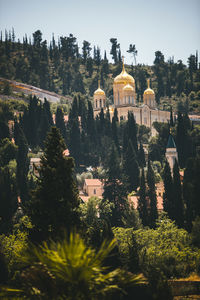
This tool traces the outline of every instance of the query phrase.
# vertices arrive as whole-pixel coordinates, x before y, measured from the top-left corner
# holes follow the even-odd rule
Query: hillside
[[[53,37],[48,46],[46,40],[42,40],[42,34],[40,30],[36,30],[33,34],[33,41],[28,41],[26,35],[23,39],[23,43],[15,42],[15,38],[10,35],[5,36],[5,42],[1,38],[0,45],[0,76],[7,79],[20,82],[64,96],[73,96],[74,93],[79,92],[88,97],[92,97],[94,91],[97,87],[98,78],[100,78],[102,86],[110,103],[113,101],[112,87],[113,83],[113,78],[121,72],[122,62],[120,47],[116,48],[116,39],[111,39],[111,53],[113,57],[113,64],[108,61],[106,52],[102,53],[99,47],[92,49],[89,42],[84,41],[82,47],[78,47],[76,38],[71,34],[65,37],[59,37],[57,44]],[[165,61],[163,54],[159,51],[155,51],[155,58],[153,66],[138,65],[134,66],[126,65],[126,70],[135,78],[137,97],[138,102],[142,102],[143,97],[143,93],[147,86],[146,79],[151,78],[151,87],[155,90],[157,103],[160,104],[162,109],[169,110],[172,105],[175,111],[179,102],[179,110],[188,110],[192,113],[200,113],[200,72],[198,58],[198,54],[188,54],[188,66],[184,65],[180,59],[176,62],[172,59]],[[39,90],[36,90],[39,94]]]

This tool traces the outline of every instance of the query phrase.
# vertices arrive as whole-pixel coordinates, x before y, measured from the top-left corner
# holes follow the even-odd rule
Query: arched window
[[[100,109],[102,106],[102,100],[100,98]]]
[[[96,101],[96,109],[97,107],[97,99]]]

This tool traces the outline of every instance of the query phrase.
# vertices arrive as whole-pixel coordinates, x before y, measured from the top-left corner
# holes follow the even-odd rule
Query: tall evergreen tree
[[[197,216],[200,216],[200,203],[199,199],[200,191],[200,186],[199,182],[200,174],[200,158],[198,155],[196,158],[192,158],[188,159],[188,160],[184,174],[183,189],[183,193],[184,201],[186,204],[186,215],[187,229],[191,231],[192,225],[192,221],[194,221]]]
[[[170,167],[168,161],[165,162],[165,163],[163,175],[164,187],[163,204],[164,211],[166,211],[167,212],[170,219],[174,220],[174,201],[173,188],[173,184]]]
[[[173,172],[173,185],[174,203],[174,209],[175,207],[174,214],[174,218],[178,226],[181,227],[184,225],[184,206],[183,201],[182,188],[180,179],[179,168],[177,160],[176,160],[174,165]]]
[[[112,213],[112,218],[111,220],[112,226],[121,226],[122,224],[122,217],[125,210],[126,204],[127,206],[126,192],[123,186],[122,181],[121,182],[122,178],[118,153],[116,148],[113,144],[112,146],[108,161],[108,168],[106,181],[105,181],[103,197],[106,201],[107,198],[112,204],[113,202]]]
[[[28,150],[28,146],[27,141],[21,128],[19,126],[19,134],[17,142],[18,149],[17,156],[17,160],[16,158],[17,164],[17,169],[16,176],[18,191],[22,201],[24,204],[28,199],[28,195],[27,178],[29,167]]]
[[[139,177],[140,173],[136,155],[135,151],[132,144],[131,140],[129,140],[128,146],[126,152],[124,156],[123,167],[127,183],[127,187],[129,192],[134,191],[132,190],[136,191],[138,186],[139,186]]]
[[[146,166],[145,155],[143,146],[141,142],[140,141],[140,146],[138,152],[138,160],[140,167],[145,167]]]
[[[67,158],[63,156],[63,151],[65,150],[66,146],[60,132],[56,127],[52,127],[51,131],[48,135],[45,144],[44,154],[41,159],[41,165],[39,171],[39,176],[36,189],[33,191],[32,198],[27,208],[28,213],[32,221],[34,226],[33,239],[38,241],[47,239],[50,237],[54,237],[55,233],[57,236],[63,231],[70,231],[74,225],[75,227],[79,222],[77,210],[79,204],[78,191],[73,176],[73,169],[74,165],[72,157]]]
[[[135,120],[134,116],[132,112],[128,112],[128,120],[124,129],[123,144],[123,152],[125,153],[127,149],[129,140],[130,140],[134,148],[136,154],[137,156],[138,150],[137,133],[137,129]]]
[[[147,226],[149,224],[148,215],[147,199],[146,196],[146,188],[145,179],[144,170],[142,167],[142,172],[140,180],[139,198],[138,201],[138,209],[140,217],[144,226]]]
[[[155,224],[158,217],[157,204],[157,199],[155,183],[155,177],[153,169],[151,165],[151,163],[149,159],[148,161],[148,166],[147,177],[148,191],[148,195],[150,203],[149,220],[149,224],[153,229],[155,226]]]
[[[64,120],[64,116],[62,108],[58,107],[57,108],[55,122],[57,128],[59,128],[62,135],[66,143],[67,139],[66,128]]]

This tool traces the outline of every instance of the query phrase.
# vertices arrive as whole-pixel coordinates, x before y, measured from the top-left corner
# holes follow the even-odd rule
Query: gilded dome
[[[123,67],[122,71],[119,75],[115,77],[114,82],[114,84],[120,84],[118,83],[126,84],[130,83],[134,84],[135,82],[134,78],[126,72],[124,65],[124,64],[123,62]]]
[[[155,93],[154,92],[150,87],[150,82],[148,78],[147,82],[148,84],[148,88],[144,91],[144,95],[154,95]]]
[[[122,89],[125,91],[134,91],[133,87],[129,84],[128,84]]]
[[[105,93],[100,87],[100,79],[98,82],[98,88],[94,93],[94,95],[105,95]]]

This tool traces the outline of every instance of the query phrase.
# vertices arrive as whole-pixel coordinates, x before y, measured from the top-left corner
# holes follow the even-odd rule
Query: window
[[[96,101],[96,109],[97,107],[97,99]]]
[[[102,107],[102,100],[100,98],[100,107]]]
[[[96,194],[96,189],[94,189],[94,194]]]
[[[148,118],[144,117],[144,124],[147,124],[147,119]]]

